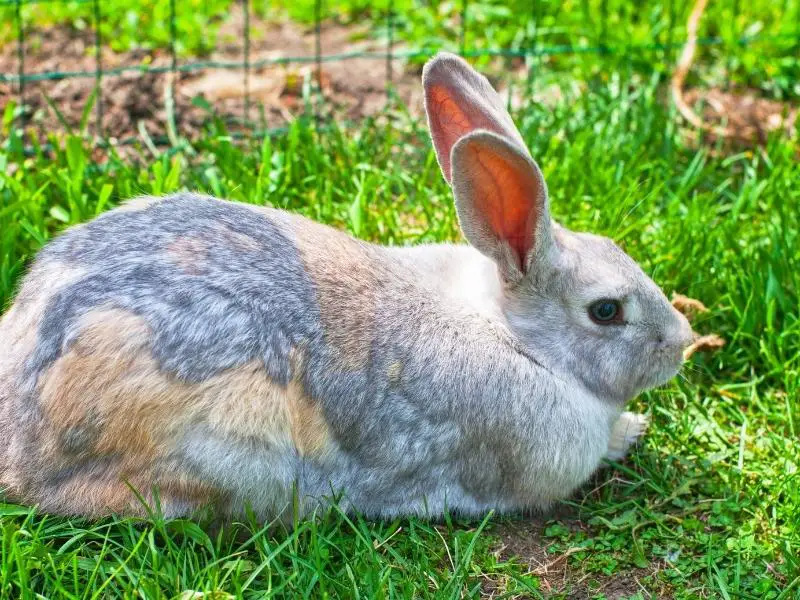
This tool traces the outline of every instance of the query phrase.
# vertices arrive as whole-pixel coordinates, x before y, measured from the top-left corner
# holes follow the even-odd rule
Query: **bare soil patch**
[[[321,97],[312,94],[314,117],[356,120],[377,114],[387,105],[386,62],[385,58],[361,57],[323,63],[319,74],[313,61],[282,64],[273,62],[299,57],[313,58],[315,51],[314,32],[292,23],[274,24],[251,19],[250,63],[258,66],[249,72],[249,110],[245,110],[247,102],[244,69],[211,68],[175,74],[147,71],[154,68],[169,68],[172,59],[166,50],[139,50],[118,54],[105,47],[102,52],[102,69],[131,68],[123,73],[104,76],[100,89],[103,134],[119,140],[140,135],[143,130],[153,138],[165,135],[170,117],[180,135],[194,137],[211,116],[206,104],[234,130],[245,132],[255,129],[280,127],[308,111],[302,88],[321,83]],[[94,75],[26,82],[24,92],[28,124],[41,134],[65,129],[48,98],[70,126],[76,128],[96,86]],[[25,70],[29,73],[96,71],[93,32],[54,27],[27,33],[25,48]],[[385,53],[385,45],[371,38],[368,31],[331,22],[324,24],[321,31],[322,56],[356,52]],[[238,7],[222,25],[219,45],[210,56],[179,59],[178,65],[199,62],[244,62],[243,17]],[[401,101],[416,110],[422,107],[417,72],[400,58],[392,62],[393,88]],[[0,73],[18,72],[17,46],[9,44],[0,50]],[[0,105],[19,98],[18,84],[0,83]],[[96,135],[96,105],[88,121],[88,133]],[[193,102],[193,98],[205,98],[205,103]],[[251,122],[242,123],[246,111]]]
[[[101,51],[103,70],[125,68],[123,73],[103,76],[99,92],[103,136],[116,140],[138,137],[164,138],[172,121],[179,135],[194,138],[214,115],[224,120],[230,130],[243,133],[280,127],[303,115],[326,121],[355,121],[379,114],[387,105],[386,45],[363,27],[327,22],[322,25],[320,41],[322,56],[359,53],[373,54],[323,62],[320,73],[313,61],[316,43],[314,31],[291,22],[273,23],[251,17],[250,71],[245,84],[245,69],[210,68],[172,73],[151,71],[168,69],[172,60],[167,50],[135,50],[119,54],[106,47]],[[84,76],[56,78],[25,82],[26,124],[42,135],[65,130],[63,122],[76,129],[96,87],[94,33],[63,26],[27,31],[24,49],[26,73],[83,72]],[[694,128],[686,134],[696,137],[701,130],[708,142],[721,139],[726,147],[748,147],[764,143],[771,132],[779,130],[790,133],[796,128],[798,108],[760,97],[753,90],[683,89],[683,83],[692,63],[694,48],[690,46],[676,71],[673,86],[681,112]],[[179,66],[198,62],[221,63],[244,63],[245,55],[243,38],[244,18],[238,5],[221,25],[217,46],[210,56],[179,58]],[[423,107],[418,65],[394,58],[391,66],[393,90],[399,100],[416,115]],[[550,105],[564,97],[558,84],[528,97],[522,86],[515,86],[510,103],[516,107],[534,101]],[[508,77],[524,79],[526,71],[523,60],[503,61],[497,58],[490,71],[504,74],[500,80],[489,76],[493,84],[502,85]],[[16,74],[19,67],[16,43],[0,47],[0,73]],[[19,96],[18,84],[0,83],[0,108]],[[97,136],[97,105],[88,117],[88,134]],[[309,85],[321,92],[304,97]],[[285,62],[302,56],[304,61]]]
[[[548,519],[556,519],[573,533],[590,531],[590,527],[567,508],[562,508],[547,517],[513,520],[496,524],[489,531],[501,540],[495,551],[502,560],[516,560],[529,573],[539,578],[543,596],[564,596],[574,600],[589,600],[600,597],[610,600],[622,600],[641,594],[644,598],[665,600],[671,597],[668,589],[652,590],[652,584],[647,585],[642,581],[659,569],[659,565],[655,565],[650,569],[633,568],[610,576],[599,573],[587,573],[573,558],[581,549],[576,547],[568,549],[564,552],[555,552],[556,542],[545,537]],[[484,587],[484,596],[491,597],[502,593],[492,581]]]
[[[784,103],[760,97],[754,90],[728,91],[716,88],[706,89],[693,88],[686,91],[684,97],[688,105],[697,107],[701,119],[707,126],[707,134],[712,141],[723,138],[735,146],[745,146],[762,145],[766,143],[770,134],[778,131],[790,135],[794,129],[797,117],[797,109]]]

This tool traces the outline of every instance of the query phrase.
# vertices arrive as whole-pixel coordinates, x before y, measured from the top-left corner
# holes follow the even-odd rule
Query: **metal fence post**
[[[608,53],[607,40],[607,31],[608,11],[607,0],[601,0],[600,7],[601,14],[600,15],[601,20],[600,27],[600,33],[599,46],[601,55],[604,55]]]
[[[245,127],[249,127],[250,99],[250,9],[250,4],[249,0],[243,0],[244,22],[244,121]]]
[[[526,51],[526,62],[530,61],[527,71],[527,89],[530,94],[534,81],[534,68],[538,66],[537,42],[540,14],[539,15],[540,0],[531,0],[531,9],[532,29],[530,42]]]
[[[387,46],[386,69],[386,102],[389,103],[392,95],[393,71],[393,54],[394,32],[394,0],[388,0],[387,17]]]
[[[321,36],[322,4],[322,0],[315,0],[315,71],[317,87],[316,94],[316,100],[314,108],[315,120],[318,126],[321,120],[320,108],[319,105],[323,102],[322,83],[322,59]]]
[[[17,44],[18,66],[18,93],[20,109],[24,109],[25,101],[25,52],[24,48],[25,40],[25,34],[21,8],[22,4],[22,0],[16,0],[15,5],[15,18],[17,29]]]
[[[462,0],[461,18],[459,40],[460,55],[465,57],[466,51],[466,35],[467,29],[468,7],[468,0]]]
[[[731,21],[731,37],[734,47],[738,48],[741,40],[739,39],[737,22],[740,15],[740,0],[734,0],[733,9],[733,17]],[[729,76],[732,71],[734,63],[733,52],[728,52],[726,68]],[[726,77],[725,88],[730,90],[730,76]]]
[[[178,78],[177,57],[176,43],[177,39],[176,20],[176,0],[170,0],[169,5],[169,32],[170,36],[169,43],[169,49],[171,58],[170,73],[171,80],[169,88],[169,100],[172,104],[175,127],[177,131],[179,121],[178,114],[178,109],[175,102],[175,87]]]
[[[96,133],[101,139],[103,136],[103,105],[102,82],[103,71],[102,66],[102,47],[100,0],[93,0],[93,10],[95,34],[95,51],[96,55],[95,60],[96,71],[95,75],[96,103]]]

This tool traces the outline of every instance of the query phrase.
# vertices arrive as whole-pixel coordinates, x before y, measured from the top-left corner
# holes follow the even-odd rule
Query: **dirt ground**
[[[315,57],[315,32],[292,23],[267,23],[251,17],[250,63],[257,65],[249,72],[249,108],[246,96],[244,69],[212,68],[180,72],[175,76],[167,72],[152,73],[142,67],[168,68],[172,61],[167,50],[136,50],[118,54],[105,47],[102,52],[103,69],[128,68],[123,73],[103,77],[99,96],[102,114],[102,134],[114,141],[148,136],[155,140],[164,139],[171,119],[179,136],[194,138],[213,115],[225,121],[229,130],[244,133],[283,126],[299,116],[310,113],[317,119],[357,120],[380,113],[387,105],[387,60],[378,56],[324,62],[318,74],[313,60],[286,64],[273,63],[292,57]],[[52,27],[27,33],[24,51],[26,73],[87,72],[87,76],[25,82],[26,123],[41,135],[65,129],[62,119],[75,130],[96,86],[93,32],[65,27]],[[797,115],[796,108],[758,97],[753,91],[729,92],[713,89],[688,89],[684,97],[689,106],[696,106],[707,130],[706,139],[713,142],[721,131],[734,148],[765,143],[768,133],[776,129],[793,130]],[[385,54],[386,46],[371,37],[366,29],[329,22],[321,28],[321,55],[359,52]],[[179,58],[178,66],[196,62],[244,62],[243,15],[238,5],[221,27],[217,49],[208,57]],[[393,89],[399,100],[413,113],[421,112],[420,65],[396,58],[391,64]],[[19,67],[16,43],[0,47],[0,73],[17,73]],[[0,108],[20,97],[18,84],[0,83]],[[548,103],[561,94],[557,88],[540,91],[535,101]],[[312,94],[310,108],[303,96],[304,83],[316,88],[319,82],[322,94]],[[88,119],[88,134],[97,135],[97,101]],[[524,71],[523,63],[501,65],[506,75],[515,70]],[[511,104],[525,102],[517,88]],[[50,103],[61,113],[60,118]]]
[[[716,88],[704,89],[692,88],[685,93],[685,99],[688,105],[697,107],[697,112],[708,130],[706,136],[708,141],[714,142],[723,136],[732,148],[766,144],[770,134],[776,131],[782,131],[789,136],[794,129],[798,114],[797,108],[790,105],[760,97],[753,90],[741,90],[727,91]]]
[[[122,73],[103,76],[100,88],[102,132],[97,129],[98,107],[96,101],[86,123],[89,135],[101,134],[112,141],[148,136],[156,141],[168,133],[168,121],[173,120],[178,135],[193,139],[213,116],[224,120],[229,130],[244,133],[282,126],[304,114],[319,120],[355,121],[383,112],[388,102],[386,44],[373,38],[365,27],[327,22],[320,27],[321,56],[370,52],[372,56],[323,61],[319,74],[315,62],[315,31],[292,22],[274,23],[251,18],[250,71],[246,89],[244,69],[207,68],[181,72],[179,67],[193,63],[244,63],[243,35],[244,17],[238,5],[220,27],[217,47],[210,56],[178,58],[179,73],[151,72],[155,69],[168,70],[172,60],[168,50],[136,50],[117,54],[106,46],[101,51],[102,70],[127,69]],[[26,82],[24,86],[25,124],[42,135],[65,129],[63,121],[76,130],[96,87],[95,39],[92,31],[80,31],[64,26],[27,32],[24,48],[25,72],[33,75],[54,72],[85,72],[84,76]],[[397,57],[391,64],[391,88],[393,96],[414,115],[422,113],[421,64]],[[502,92],[508,78],[526,79],[525,61],[496,59],[490,68],[489,79]],[[513,107],[533,100],[552,105],[562,94],[560,87],[553,85],[526,98],[517,85],[510,101]],[[17,74],[19,67],[16,43],[0,47],[0,73]],[[18,83],[0,83],[0,110],[11,100],[20,101]],[[303,95],[304,84],[312,85],[311,108]],[[394,52],[404,51],[402,44],[395,44]],[[304,61],[279,62],[303,56]]]
[[[210,69],[179,73],[174,79],[171,73],[151,73],[135,67],[168,67],[172,60],[166,50],[115,53],[105,47],[102,52],[103,69],[134,67],[129,72],[103,77],[101,88],[103,134],[118,140],[140,136],[143,131],[153,138],[165,135],[171,112],[179,135],[193,137],[210,118],[209,106],[235,130],[280,127],[308,110],[302,94],[304,82],[317,83],[315,63],[271,64],[251,69],[249,76],[249,123],[243,124],[246,103],[244,70]],[[385,107],[387,100],[387,68],[386,59],[368,57],[323,63],[320,79],[323,99],[316,95],[313,111],[317,118],[358,119],[376,114]],[[27,82],[24,91],[28,125],[43,133],[63,130],[64,126],[48,102],[48,97],[71,127],[76,128],[97,83],[92,76]],[[96,71],[93,33],[64,27],[28,32],[25,48],[25,69],[27,73]],[[296,57],[314,57],[314,32],[289,23],[271,24],[251,20],[251,31],[259,32],[251,41],[250,64]],[[321,30],[322,55],[356,52],[385,53],[385,47],[357,28],[328,23]],[[190,59],[180,57],[178,65],[199,61],[222,62],[243,62],[245,57],[242,40],[243,19],[240,11],[231,15],[220,31],[220,44],[210,56]],[[404,59],[395,59],[392,65],[392,81],[397,97],[414,110],[421,108],[419,68],[411,68]],[[0,48],[0,73],[17,73],[19,65],[16,44]],[[19,96],[18,84],[0,83],[0,107]],[[89,133],[96,134],[97,105],[88,120]],[[168,112],[170,83],[174,91],[174,109]],[[206,103],[193,102],[193,98],[204,98]]]
[[[546,520],[542,518],[516,520],[496,525],[488,531],[502,540],[495,551],[501,560],[515,560],[525,568],[526,572],[540,578],[540,591],[546,596],[563,594],[572,600],[589,600],[602,596],[609,600],[622,600],[641,594],[643,598],[658,600],[670,598],[667,589],[655,593],[641,581],[646,577],[653,574],[657,567],[650,570],[636,568],[611,576],[595,573],[586,573],[570,562],[570,558],[579,548],[571,548],[561,553],[553,553],[550,547],[554,544],[545,537]],[[559,522],[574,532],[589,529],[585,523],[567,515],[560,515]],[[496,582],[487,581],[482,590],[482,596],[489,598],[501,595]]]
[[[653,579],[646,580],[667,566],[657,562],[651,563],[647,569],[632,568],[610,575],[588,571],[573,557],[582,549],[578,547],[556,550],[558,541],[544,534],[549,523],[557,520],[560,526],[565,527],[573,534],[581,532],[591,535],[591,527],[581,519],[577,509],[564,504],[555,506],[545,514],[501,519],[490,526],[487,532],[501,540],[493,551],[500,561],[514,560],[523,568],[523,572],[536,576],[540,582],[540,591],[545,597],[564,596],[574,600],[591,600],[595,598],[605,598],[609,600],[623,600],[639,595],[648,600],[667,600],[672,597],[670,590],[665,587],[653,590]],[[482,586],[482,597],[495,598],[506,592],[502,583],[488,577]],[[584,491],[589,491],[592,486],[604,480],[604,475],[597,474],[584,487]]]

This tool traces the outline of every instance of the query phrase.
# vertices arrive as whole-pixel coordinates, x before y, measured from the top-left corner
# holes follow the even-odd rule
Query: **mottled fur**
[[[341,506],[383,518],[407,513],[439,515],[446,509],[466,514],[544,506],[569,494],[595,470],[605,455],[619,458],[643,431],[645,422],[621,410],[629,397],[674,375],[689,326],[633,261],[608,240],[565,230],[550,221],[543,178],[498,102],[487,83],[457,58],[442,55],[426,67],[425,77],[437,106],[428,106],[442,169],[453,183],[463,228],[473,246],[432,245],[405,249],[374,246],[295,215],[188,194],[135,200],[59,237],[42,250],[13,306],[0,322],[0,438],[0,482],[14,498],[62,514],[142,513],[131,486],[150,501],[156,489],[166,515],[185,515],[209,503],[219,515],[241,515],[248,506],[264,519],[287,514],[297,491],[303,513],[342,493]],[[627,320],[625,327],[602,327],[589,321],[585,306],[603,296],[622,299]],[[498,202],[531,225],[527,232],[492,215]],[[438,107],[461,107],[455,120],[437,112]]]

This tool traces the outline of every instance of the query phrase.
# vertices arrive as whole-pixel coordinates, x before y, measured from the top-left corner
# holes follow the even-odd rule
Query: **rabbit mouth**
[[[653,383],[649,387],[656,387],[667,384],[669,382],[680,372],[683,364],[682,355],[679,360],[672,359],[664,362],[660,368],[654,370],[653,377]]]

